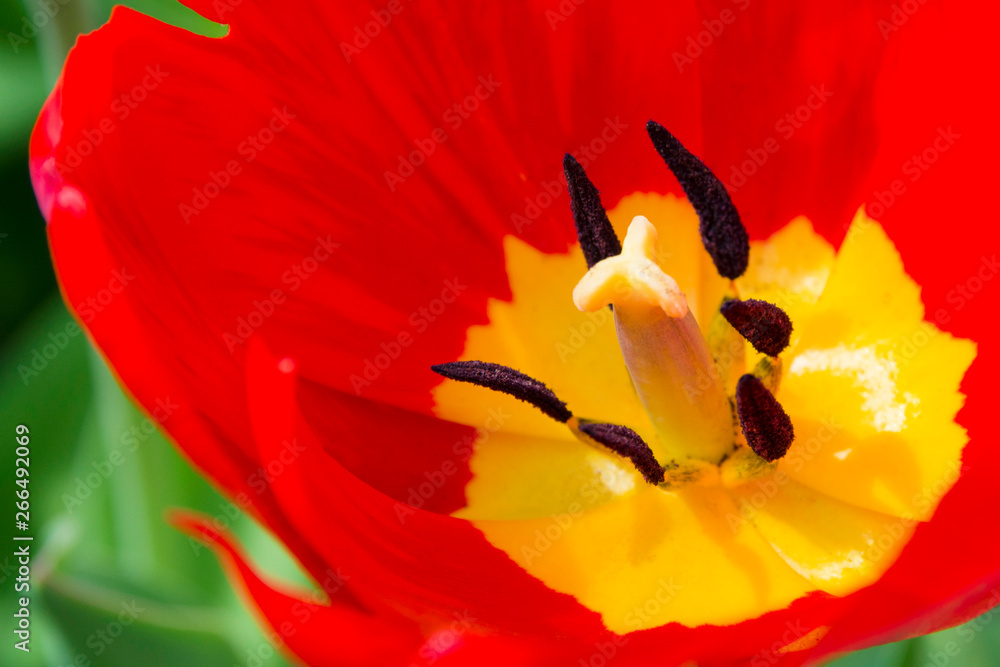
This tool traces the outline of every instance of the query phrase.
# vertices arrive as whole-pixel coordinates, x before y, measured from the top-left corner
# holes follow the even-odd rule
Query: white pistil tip
[[[620,255],[604,259],[593,266],[583,277],[573,291],[574,303],[580,311],[594,312],[612,303],[616,307],[638,306],[643,307],[658,306],[670,317],[679,318],[686,317],[688,310],[687,301],[675,280],[664,272],[656,262],[657,229],[643,216],[636,216],[630,224]]]

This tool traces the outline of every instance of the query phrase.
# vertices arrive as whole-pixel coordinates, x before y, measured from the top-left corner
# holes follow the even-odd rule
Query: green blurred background
[[[0,665],[88,666],[278,666],[288,664],[278,656],[226,581],[214,556],[164,523],[164,511],[174,507],[195,508],[228,524],[262,568],[290,580],[304,581],[280,546],[198,477],[160,435],[145,436],[140,429],[148,423],[121,393],[102,361],[82,335],[60,338],[70,318],[57,290],[43,228],[26,169],[28,139],[34,120],[77,33],[91,30],[106,21],[113,3],[88,0],[0,0],[0,314],[0,431],[9,438],[2,452],[0,495],[9,512],[0,535],[0,611],[4,619],[0,653]],[[31,531],[33,535],[32,636],[30,655],[14,649],[13,617],[16,606],[14,541],[14,428],[21,422],[31,428]],[[170,0],[152,0],[127,3],[140,11],[196,31],[219,35],[221,29]],[[36,376],[21,372],[53,337],[65,345]],[[140,428],[135,450],[121,439],[133,427]]]
[[[28,137],[35,118],[77,33],[95,28],[107,19],[113,3],[100,0],[0,0],[0,257],[0,428],[9,440],[2,450],[1,497],[10,514],[0,535],[7,547],[0,547],[0,612],[6,620],[0,646],[0,665],[89,666],[225,666],[256,667],[285,665],[232,591],[212,555],[166,525],[162,516],[169,507],[197,509],[228,524],[265,571],[291,580],[304,581],[285,551],[195,474],[158,433],[141,440],[136,448],[122,446],[123,435],[147,422],[120,391],[105,366],[83,336],[60,338],[59,333],[71,319],[59,296],[27,170]],[[979,624],[852,655],[836,663],[837,667],[950,665],[983,666],[1000,664],[1000,624],[985,616]],[[16,609],[14,541],[14,428],[25,423],[31,430],[31,525],[33,561],[31,653],[15,650],[12,613]],[[170,0],[146,0],[125,3],[143,12],[197,32],[218,35],[221,29]],[[42,347],[57,341],[65,344],[37,375],[22,373]],[[136,619],[126,627],[118,624],[123,613]]]

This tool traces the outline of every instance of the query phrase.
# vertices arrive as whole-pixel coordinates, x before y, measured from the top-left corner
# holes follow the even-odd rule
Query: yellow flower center
[[[956,480],[967,433],[953,421],[964,400],[957,387],[975,356],[975,344],[950,336],[924,321],[918,286],[905,274],[899,255],[878,224],[859,212],[839,254],[800,217],[765,242],[752,243],[750,268],[736,283],[741,296],[778,303],[796,325],[779,374],[778,397],[795,424],[796,442],[776,464],[767,464],[733,437],[732,417],[719,413],[718,387],[730,396],[739,365],[754,369],[764,357],[742,342],[716,362],[717,373],[695,377],[696,394],[708,404],[693,406],[668,378],[641,379],[645,363],[685,369],[704,363],[704,341],[720,338],[710,330],[731,282],[718,276],[700,241],[697,216],[687,202],[668,195],[634,194],[608,213],[620,237],[637,214],[636,235],[627,236],[620,262],[594,266],[577,288],[577,302],[589,312],[581,313],[569,299],[585,261],[578,245],[564,255],[544,254],[512,236],[504,240],[512,300],[489,302],[489,324],[469,328],[462,360],[488,359],[542,379],[580,416],[634,429],[663,463],[686,460],[705,474],[670,478],[661,486],[647,484],[627,459],[582,444],[572,431],[512,397],[448,380],[433,391],[438,416],[482,430],[470,463],[474,476],[466,488],[468,504],[455,515],[468,519],[531,575],[601,615],[606,627],[621,634],[674,622],[688,626],[734,624],[784,607],[816,590],[844,596],[876,581],[893,562],[919,522],[929,520],[942,496]],[[617,333],[652,326],[670,350],[693,340],[685,358],[662,359],[644,337],[622,364]],[[492,433],[482,428],[499,420],[503,428]],[[729,441],[722,435],[728,417]]]

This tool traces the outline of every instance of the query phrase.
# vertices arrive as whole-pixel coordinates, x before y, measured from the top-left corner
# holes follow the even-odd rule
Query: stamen
[[[664,468],[659,464],[650,448],[637,433],[627,427],[619,425],[580,421],[579,430],[617,454],[630,460],[646,481],[651,484],[656,485],[664,482],[665,478]]]
[[[760,457],[769,462],[777,460],[786,454],[794,439],[794,429],[791,421],[778,401],[757,377],[747,374],[742,377],[737,386],[736,399],[738,416],[748,444]]]
[[[734,299],[724,302],[720,309],[726,320],[750,342],[757,351],[775,358],[789,345],[793,325],[788,315],[779,307],[765,301],[753,299],[741,300]]]
[[[700,231],[704,245],[722,276],[734,280],[746,271],[749,259],[749,238],[738,213],[721,181],[696,157],[687,150],[672,134],[659,124],[651,120],[647,124],[647,131],[656,149],[678,180],[700,219]]]
[[[572,155],[567,153],[564,158],[564,170],[569,192],[571,208],[579,241],[589,268],[605,258],[620,254],[622,249],[596,188],[587,176],[583,168]]]
[[[561,401],[546,385],[516,370],[498,364],[479,361],[458,361],[431,366],[432,371],[447,378],[476,385],[507,394],[532,405],[548,416],[562,423],[568,422],[573,416],[565,402]]]

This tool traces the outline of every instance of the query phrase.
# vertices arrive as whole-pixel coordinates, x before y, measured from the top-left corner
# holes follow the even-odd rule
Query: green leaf
[[[882,646],[855,653],[831,663],[831,667],[901,667],[906,664],[906,659],[910,646],[905,642]]]
[[[30,50],[15,54],[4,44],[0,49],[0,155],[5,155],[21,147],[31,129],[47,91],[42,74],[41,66],[34,51]],[[10,41],[5,31],[0,37],[5,42]],[[27,158],[26,151],[23,156],[26,164]],[[6,228],[0,231],[9,232]]]
[[[60,300],[54,296],[0,349],[0,427],[12,436],[15,424],[24,423],[31,429],[32,532],[37,536],[34,544],[32,603],[32,653],[24,656],[6,641],[0,649],[0,664],[39,665],[68,665],[81,654],[99,665],[234,665],[250,655],[270,655],[263,665],[283,665],[231,588],[212,554],[166,524],[162,514],[171,507],[189,507],[213,516],[246,540],[251,556],[265,571],[294,574],[297,570],[280,546],[196,473],[122,392],[108,370],[83,336],[65,334],[71,318]],[[110,644],[95,633],[109,626],[116,633],[115,619],[134,598],[147,612]],[[15,603],[8,567],[0,594],[1,608],[13,610]],[[12,448],[1,448],[6,470],[13,470]],[[13,479],[7,478],[0,493],[13,495]],[[19,374],[19,366],[33,371]]]

